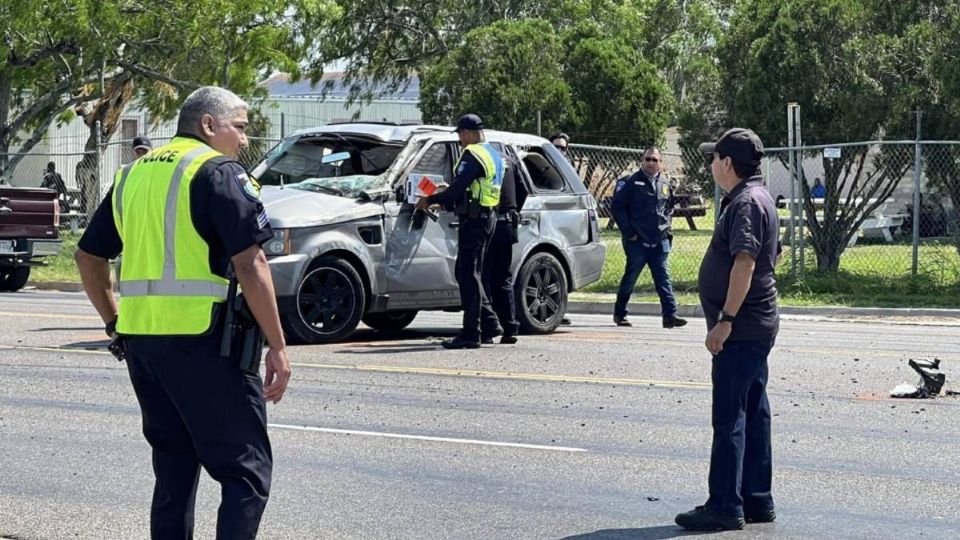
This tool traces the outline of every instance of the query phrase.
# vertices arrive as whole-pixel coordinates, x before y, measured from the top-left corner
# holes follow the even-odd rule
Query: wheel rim
[[[301,284],[298,296],[298,309],[301,319],[311,330],[320,334],[332,334],[342,329],[348,322],[356,307],[355,295],[352,284],[348,276],[339,270],[332,268],[320,268],[307,275]]]
[[[530,274],[524,288],[524,302],[528,316],[540,324],[545,325],[560,313],[562,297],[561,277],[557,268],[548,264],[539,264]]]

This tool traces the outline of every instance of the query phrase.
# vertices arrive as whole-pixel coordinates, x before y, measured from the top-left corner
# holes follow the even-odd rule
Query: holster
[[[234,350],[239,353],[239,366],[245,371],[255,374],[259,373],[260,364],[264,345],[264,337],[262,331],[241,294],[234,300],[233,307],[235,315],[234,324],[236,331],[234,338]]]

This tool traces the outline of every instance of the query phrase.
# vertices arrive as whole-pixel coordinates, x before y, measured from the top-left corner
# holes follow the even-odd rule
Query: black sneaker
[[[669,317],[663,317],[663,328],[671,328],[682,327],[687,324],[687,320],[674,316]]]
[[[703,531],[728,530],[738,530],[743,528],[745,523],[744,518],[737,516],[725,515],[717,513],[702,506],[698,506],[694,510],[687,512],[678,514],[675,519],[675,523],[686,530]]]
[[[490,331],[481,331],[481,344],[493,344],[493,339],[504,334],[503,328],[497,327]]]
[[[618,317],[614,316],[614,321],[617,326],[626,327],[632,327],[632,323],[628,320],[626,316],[622,317]]]
[[[776,517],[776,512],[772,508],[767,510],[756,512],[745,512],[745,521],[748,523],[769,523],[775,521]]]
[[[481,345],[479,341],[472,341],[464,339],[459,336],[455,338],[447,340],[445,340],[441,343],[442,347],[446,349],[478,349]]]
[[[516,344],[518,341],[516,335],[508,334],[504,334],[501,338],[499,343],[502,344],[509,345]]]

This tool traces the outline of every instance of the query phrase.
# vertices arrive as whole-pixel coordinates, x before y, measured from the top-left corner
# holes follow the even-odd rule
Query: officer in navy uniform
[[[152,448],[155,483],[150,523],[152,538],[193,538],[195,495],[202,466],[222,487],[216,538],[255,538],[271,487],[272,453],[267,431],[266,400],[279,402],[291,377],[270,272],[260,245],[274,236],[258,197],[259,189],[234,157],[246,144],[247,104],[233,93],[217,87],[202,87],[189,96],[181,108],[176,138],[119,171],[113,189],[97,210],[79,243],[76,259],[86,293],[106,325],[108,335],[125,343],[127,369],[141,409],[144,436]],[[227,269],[231,261],[248,305],[268,341],[265,378],[241,370],[238,359],[219,356],[226,309]],[[125,254],[118,286],[121,293],[119,309],[112,292],[108,260]]]
[[[528,194],[526,187],[520,179],[519,160],[510,153],[506,153],[503,158],[506,164],[497,212],[497,222],[485,255],[482,278],[485,292],[491,303],[495,316],[484,309],[483,313],[485,318],[481,321],[481,343],[492,343],[495,337],[502,334],[500,344],[516,344],[520,325],[516,316],[516,307],[511,266],[513,254],[513,246],[518,240],[520,212]]]
[[[455,269],[463,311],[463,328],[458,336],[441,344],[448,349],[479,349],[481,342],[481,320],[496,316],[484,291],[482,280],[484,255],[496,224],[496,207],[499,203],[500,189],[503,177],[503,161],[498,152],[486,143],[482,119],[474,114],[467,114],[460,118],[456,127],[463,148],[460,158],[455,166],[455,176],[448,189],[419,200],[416,208],[423,210],[438,204],[458,215],[458,250]]]
[[[778,240],[779,220],[776,207],[758,171],[765,151],[760,139],[752,130],[735,128],[726,132],[717,142],[701,144],[700,150],[709,157],[712,175],[717,185],[726,192],[710,244],[701,264],[698,281],[701,302],[708,329],[705,345],[712,356],[712,419],[713,437],[708,481],[709,497],[705,504],[676,516],[675,523],[688,530],[741,529],[745,524],[770,522],[776,519],[772,491],[771,413],[766,391],[768,376],[767,361],[779,330],[779,317],[774,272],[782,248]]]
[[[676,316],[677,308],[669,273],[668,258],[672,243],[671,224],[673,209],[673,192],[668,178],[660,172],[661,154],[657,148],[651,147],[644,151],[642,168],[632,175],[621,179],[617,182],[611,206],[613,216],[621,232],[626,259],[625,271],[620,284],[614,309],[614,322],[619,326],[632,326],[627,317],[627,305],[637,280],[645,265],[649,265],[655,286],[661,303],[663,328],[683,327],[687,321]]]

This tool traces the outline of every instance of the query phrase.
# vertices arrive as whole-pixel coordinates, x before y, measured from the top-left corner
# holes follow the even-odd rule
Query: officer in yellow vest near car
[[[496,209],[500,200],[500,191],[504,173],[503,159],[494,148],[485,141],[483,121],[476,114],[467,114],[460,118],[456,128],[463,150],[454,168],[455,176],[449,188],[436,194],[420,199],[416,208],[423,210],[437,204],[457,213],[459,219],[458,236],[458,250],[455,269],[463,311],[463,328],[457,337],[443,342],[443,348],[454,349],[479,348],[481,343],[481,317],[497,319],[482,286],[482,275],[484,254],[496,225]]]
[[[271,276],[261,245],[274,236],[258,198],[259,188],[234,158],[246,144],[247,104],[232,92],[216,87],[203,87],[190,94],[181,108],[176,137],[118,171],[111,191],[97,210],[79,243],[76,259],[86,293],[106,325],[106,332],[114,340],[110,350],[125,360],[140,407],[145,437],[152,448],[155,479],[151,517],[152,538],[192,538],[194,503],[201,466],[222,486],[217,528],[217,538],[255,538],[270,489],[273,457],[267,432],[266,401],[279,402],[291,376]],[[228,268],[232,263],[248,306],[267,339],[265,381],[258,374],[242,370],[236,357],[222,357],[220,345],[227,310]],[[111,290],[109,260],[123,254],[119,280],[119,309]]]

